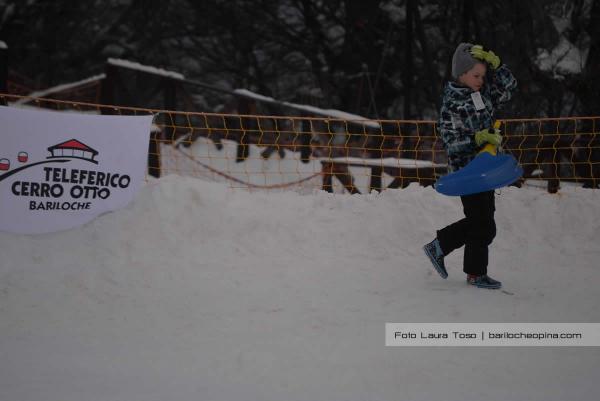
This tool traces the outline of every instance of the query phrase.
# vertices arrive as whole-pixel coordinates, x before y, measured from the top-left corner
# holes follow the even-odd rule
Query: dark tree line
[[[244,88],[283,100],[342,110],[374,118],[435,118],[442,86],[450,74],[450,60],[455,47],[461,41],[480,43],[495,50],[511,68],[519,80],[519,93],[503,115],[516,117],[600,115],[600,0],[545,1],[493,0],[489,2],[428,0],[134,0],[91,0],[87,1],[41,0],[18,1],[0,0],[0,39],[8,44],[9,70],[29,78],[40,88],[77,80],[101,72],[108,57],[120,58],[181,72],[188,78],[231,89]],[[212,111],[227,100],[221,94],[198,90],[198,107]]]

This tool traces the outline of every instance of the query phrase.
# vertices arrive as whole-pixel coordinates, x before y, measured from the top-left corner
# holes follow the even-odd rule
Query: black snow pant
[[[463,271],[468,274],[479,275],[487,275],[488,257],[488,247],[496,236],[496,226],[494,218],[495,206],[495,195],[493,190],[461,197],[464,213],[466,217],[438,231],[437,237],[443,252],[445,256],[456,249],[465,245],[463,267]]]

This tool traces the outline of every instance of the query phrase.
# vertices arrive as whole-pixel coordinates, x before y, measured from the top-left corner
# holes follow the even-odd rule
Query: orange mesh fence
[[[446,154],[433,121],[399,120],[350,120],[327,118],[199,113],[125,107],[44,99],[34,99],[11,95],[0,95],[1,104],[22,105],[57,110],[75,110],[88,113],[132,115],[139,114],[155,114],[149,149],[148,175],[157,177],[172,174],[191,176],[229,183],[233,187],[253,189],[275,189],[288,188],[312,191],[318,189],[336,192],[362,193],[389,188],[402,188],[414,182],[424,186],[433,184],[438,177],[446,173]],[[597,130],[600,117],[504,120],[501,127],[504,137],[503,150],[514,155],[526,171],[523,179],[513,185],[521,186],[524,181],[547,185],[548,191],[555,192],[562,181],[595,188],[600,184],[600,141]]]
[[[600,142],[599,129],[600,117],[572,117],[568,118],[514,119],[504,121],[502,128],[505,139],[503,146],[505,152],[512,153],[519,161],[524,170],[524,179],[547,180],[548,191],[557,192],[561,181],[578,183],[585,187],[597,188],[600,183]]]

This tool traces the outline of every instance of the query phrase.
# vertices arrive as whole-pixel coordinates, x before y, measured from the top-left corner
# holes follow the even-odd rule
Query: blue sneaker
[[[474,286],[479,288],[494,289],[498,289],[502,287],[502,283],[486,275],[472,275],[468,274],[467,277],[467,283]]]
[[[448,276],[444,263],[444,256],[438,240],[437,238],[431,242],[423,246],[423,250],[430,260],[436,270],[442,278],[446,279]]]

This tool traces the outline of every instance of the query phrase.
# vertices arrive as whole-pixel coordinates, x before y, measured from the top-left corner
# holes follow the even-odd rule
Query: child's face
[[[479,91],[483,85],[486,72],[487,68],[485,64],[481,63],[476,63],[472,68],[463,74],[458,78],[459,83],[465,85],[474,91]]]

